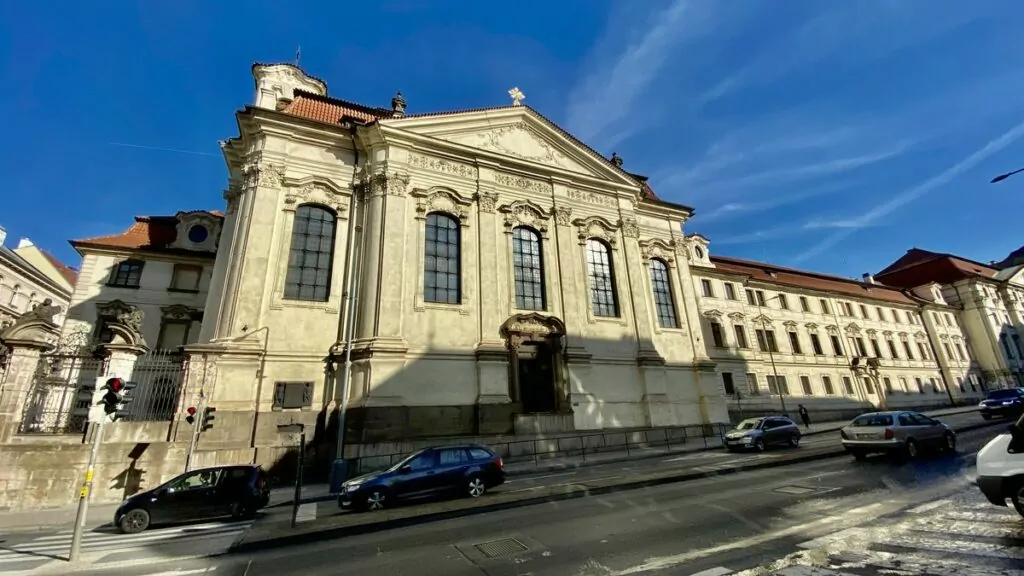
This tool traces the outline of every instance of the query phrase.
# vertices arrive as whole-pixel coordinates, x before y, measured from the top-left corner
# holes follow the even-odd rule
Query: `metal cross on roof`
[[[513,106],[520,106],[522,101],[527,97],[523,94],[518,87],[514,87],[507,92],[513,100]]]

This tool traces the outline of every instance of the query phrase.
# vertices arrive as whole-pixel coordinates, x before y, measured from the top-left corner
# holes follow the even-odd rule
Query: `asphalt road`
[[[174,571],[178,574],[214,574],[218,576],[347,574],[352,575],[555,576],[609,576],[621,574],[694,574],[704,570],[738,569],[774,561],[800,550],[800,543],[894,512],[964,491],[972,459],[968,455],[1004,429],[997,426],[960,434],[960,457],[941,456],[905,464],[880,457],[859,463],[843,457],[502,511],[329,541],[250,554],[177,561],[143,569],[103,570],[104,574],[129,576]],[[657,460],[629,465],[663,466],[667,463]],[[835,442],[834,434],[822,435],[820,443]],[[599,472],[582,468],[578,474],[594,474]],[[616,473],[623,473],[621,464],[613,466]]]

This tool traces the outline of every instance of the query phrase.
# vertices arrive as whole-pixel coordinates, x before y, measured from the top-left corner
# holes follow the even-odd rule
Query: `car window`
[[[222,475],[221,484],[227,486],[234,487],[247,485],[250,474],[250,469],[246,468],[230,468],[225,470]]]
[[[435,460],[435,452],[429,451],[421,454],[407,461],[406,464],[412,471],[416,471],[428,469],[434,466]]]
[[[444,449],[440,451],[440,465],[444,466],[461,464],[467,462],[468,460],[465,450],[460,448],[458,449]]]
[[[180,492],[215,487],[223,471],[222,469],[214,469],[212,470],[200,470],[182,476],[170,482],[167,486],[168,492]]]
[[[914,426],[915,424],[911,416],[905,413],[898,414],[898,419],[900,426]]]
[[[910,413],[911,418],[918,424],[916,425],[929,426],[934,424],[938,422],[926,416],[918,413]]]
[[[762,421],[762,419],[758,418],[756,419],[748,419],[741,422],[736,426],[736,430],[750,430],[759,428]]]
[[[894,420],[890,414],[868,414],[857,417],[851,422],[851,426],[857,427],[891,426]]]
[[[1009,399],[1016,398],[1020,397],[1020,392],[1016,389],[1005,389],[1003,390],[996,390],[989,392],[988,399],[998,400],[999,399]]]
[[[492,457],[490,453],[483,449],[477,448],[471,448],[469,451],[471,458],[476,460],[485,459],[489,459]]]

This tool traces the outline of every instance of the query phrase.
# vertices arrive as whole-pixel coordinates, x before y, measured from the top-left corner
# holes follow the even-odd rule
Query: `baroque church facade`
[[[255,435],[270,434],[270,424],[339,410],[347,387],[348,442],[370,442],[427,436],[478,435],[705,424],[728,421],[722,387],[705,352],[683,227],[693,210],[658,198],[642,177],[625,171],[619,157],[605,158],[518,100],[509,106],[430,114],[406,114],[403,96],[394,97],[391,109],[370,108],[328,97],[325,83],[290,65],[254,65],[256,102],[238,113],[240,136],[222,143],[230,174],[224,220],[198,345],[186,347],[191,355],[216,364],[216,375],[204,384],[221,420],[254,418],[252,412],[275,414],[261,420]]]

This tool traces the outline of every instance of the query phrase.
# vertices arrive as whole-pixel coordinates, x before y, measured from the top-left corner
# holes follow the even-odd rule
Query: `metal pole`
[[[361,280],[362,266],[356,266],[354,274],[350,274],[348,291],[350,295],[348,303],[349,307],[346,317],[345,335],[344,372],[342,378],[342,401],[338,419],[338,426],[336,446],[336,459],[342,459],[344,455],[344,441],[346,421],[346,415],[349,401],[351,373],[351,345],[353,336],[358,299],[358,284]],[[364,203],[362,210],[360,232],[360,245],[365,245],[365,228],[367,208]],[[361,247],[357,256],[362,257],[363,251]],[[353,247],[353,256],[357,255]]]
[[[194,420],[192,424],[192,430],[189,448],[186,456],[185,473],[191,470],[194,453],[197,443],[199,430],[204,413],[205,403],[205,395],[203,391],[200,392],[200,400]]]
[[[783,388],[780,385],[779,378],[773,356],[772,347],[767,338],[768,328],[764,316],[760,300],[755,289],[751,289],[754,290],[754,299],[757,304],[758,309],[764,334],[763,339],[769,355],[770,361],[775,379],[776,385],[780,398],[781,407],[783,416],[787,416],[787,410],[784,398]],[[777,299],[777,296],[772,297]],[[773,337],[774,340],[774,332]]]
[[[295,529],[297,522],[297,516],[300,504],[301,496],[301,488],[303,475],[305,443],[305,434],[304,429],[300,434],[299,451],[297,459],[297,468],[295,484],[293,507],[292,514],[291,527]]]
[[[80,491],[77,513],[69,557],[69,562],[75,562],[79,560],[81,542],[87,516],[89,497],[93,484],[94,472],[102,437],[104,418],[99,421],[96,427],[89,461],[83,484]]]

